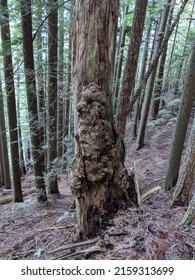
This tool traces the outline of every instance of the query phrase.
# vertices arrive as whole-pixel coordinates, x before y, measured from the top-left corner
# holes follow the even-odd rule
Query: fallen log
[[[2,199],[0,199],[0,205],[3,205],[9,203],[13,201],[13,196],[11,195],[8,196]],[[34,189],[31,189],[25,192],[23,192],[23,197],[27,196],[36,192],[36,189],[32,188]]]

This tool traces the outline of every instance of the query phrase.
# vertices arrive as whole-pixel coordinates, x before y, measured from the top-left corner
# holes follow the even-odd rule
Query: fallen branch
[[[89,257],[92,253],[103,252],[105,252],[105,250],[106,249],[102,248],[102,241],[100,240],[98,240],[96,244],[93,246],[87,249],[79,251],[69,254],[68,254],[61,256],[60,256],[55,259],[62,260],[67,259],[71,257],[83,254],[85,257]]]
[[[142,199],[139,185],[136,173],[136,165],[134,160],[133,168],[134,178],[135,186],[135,190],[137,194],[137,201],[139,206],[141,205],[142,201]]]
[[[146,192],[147,193],[142,194],[141,201],[142,203],[148,199],[153,195],[157,193],[161,188],[160,186],[157,186],[153,188]]]
[[[1,200],[0,201],[0,205],[3,205],[9,203],[13,201],[13,196],[11,195]],[[27,196],[36,192],[36,189],[31,189],[25,192],[23,192],[23,197]]]
[[[82,242],[71,244],[60,247],[54,250],[49,252],[44,252],[47,254],[52,254],[65,250],[71,249],[82,246],[89,245],[90,245],[99,241],[99,238],[95,238],[95,239]]]
[[[191,242],[185,241],[185,244],[191,249],[195,252],[195,245],[190,243]]]

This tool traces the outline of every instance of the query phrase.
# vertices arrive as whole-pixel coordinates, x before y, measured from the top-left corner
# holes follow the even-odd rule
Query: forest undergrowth
[[[139,209],[130,208],[119,211],[114,217],[107,220],[107,226],[101,229],[98,235],[93,239],[81,242],[77,238],[75,211],[71,208],[74,200],[69,185],[67,175],[62,175],[59,180],[60,195],[53,195],[48,197],[48,201],[44,204],[37,204],[35,192],[26,196],[23,203],[9,203],[0,205],[0,259],[10,260],[15,259],[25,260],[36,259],[94,259],[99,260],[104,259],[119,260],[136,259],[151,260],[166,259],[170,260],[175,259],[195,259],[195,226],[179,228],[178,226],[186,209],[180,207],[174,208],[170,208],[173,191],[164,192],[163,185],[175,122],[166,122],[149,127],[147,131],[145,145],[140,151],[135,151],[135,141],[131,138],[129,128],[127,129],[126,142],[126,165],[130,173],[131,166],[134,166],[139,185],[142,192],[146,192],[149,189],[156,186],[162,186],[161,190],[145,201]],[[23,190],[26,191],[33,189],[34,180],[31,172],[23,181]],[[4,191],[0,193],[0,202],[11,195],[10,191]]]

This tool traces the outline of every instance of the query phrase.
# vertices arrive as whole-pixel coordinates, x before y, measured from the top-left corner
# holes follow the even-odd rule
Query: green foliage
[[[167,107],[177,106],[180,105],[181,101],[182,100],[178,98],[174,98],[176,99],[171,100],[167,103]]]

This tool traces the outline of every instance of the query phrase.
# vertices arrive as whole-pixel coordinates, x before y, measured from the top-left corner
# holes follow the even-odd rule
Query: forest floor
[[[162,189],[142,204],[139,210],[131,208],[119,211],[109,222],[109,226],[103,229],[97,237],[104,245],[102,248],[96,239],[96,246],[94,250],[94,240],[85,245],[81,244],[74,244],[79,241],[76,238],[76,223],[75,214],[71,208],[73,201],[66,174],[59,179],[60,195],[49,195],[47,203],[41,204],[36,204],[36,197],[35,193],[30,194],[24,198],[24,203],[8,203],[0,206],[0,259],[12,260],[13,259],[87,259],[94,259],[98,260],[107,259],[113,260],[138,259],[166,259],[170,260],[175,259],[195,259],[195,226],[180,228],[178,225],[186,209],[179,207],[171,209],[172,191],[164,192],[163,185],[170,150],[174,127],[174,122],[166,122],[164,123],[147,129],[145,146],[140,151],[135,151],[135,141],[129,136],[129,129],[127,129],[126,146],[127,150],[126,165],[129,172],[133,162],[135,162],[136,170],[139,186],[143,191],[154,186],[160,185]],[[23,189],[28,190],[33,188],[33,177],[30,173],[23,181]],[[4,191],[0,193],[0,201],[11,193]],[[62,246],[67,247],[57,252],[51,252]]]

